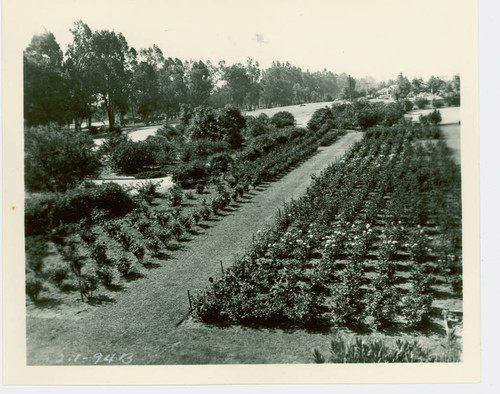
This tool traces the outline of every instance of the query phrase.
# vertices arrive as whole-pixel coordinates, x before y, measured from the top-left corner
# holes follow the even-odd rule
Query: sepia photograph
[[[275,383],[459,383],[479,380],[479,170],[477,1],[404,1],[248,0],[42,1],[3,1],[3,77],[4,121],[4,155],[11,166],[4,189],[4,367],[10,381],[19,384],[152,384]]]

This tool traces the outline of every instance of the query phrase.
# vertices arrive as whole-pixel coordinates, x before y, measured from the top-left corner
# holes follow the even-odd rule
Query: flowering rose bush
[[[425,233],[424,229],[419,225],[415,229],[411,229],[406,243],[403,245],[410,254],[413,260],[418,263],[424,263],[432,250],[429,245],[430,245],[430,239]]]

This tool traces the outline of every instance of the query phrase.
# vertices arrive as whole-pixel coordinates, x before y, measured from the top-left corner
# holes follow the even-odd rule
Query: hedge
[[[82,219],[90,217],[93,210],[101,210],[109,217],[117,217],[125,214],[129,212],[134,208],[135,204],[132,199],[122,187],[114,183],[105,183],[101,185],[87,185],[83,188],[69,190],[64,193],[48,193],[30,197],[26,199],[25,206],[25,235],[29,236],[33,235],[44,234],[61,224],[75,223]]]

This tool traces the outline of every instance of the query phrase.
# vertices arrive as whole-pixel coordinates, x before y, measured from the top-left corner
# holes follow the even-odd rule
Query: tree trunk
[[[113,126],[114,128],[114,114],[111,102],[109,100],[105,100],[105,104],[108,116],[109,128],[110,130]]]
[[[120,112],[120,126],[123,127],[125,126],[125,115],[121,110]]]

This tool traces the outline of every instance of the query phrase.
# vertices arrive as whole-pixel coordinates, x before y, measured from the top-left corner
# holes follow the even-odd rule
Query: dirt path
[[[62,354],[73,357],[78,354],[87,355],[91,362],[94,353],[135,353],[134,364],[148,363],[148,355],[168,339],[170,334],[174,333],[178,324],[186,317],[188,310],[187,290],[201,289],[208,285],[208,277],[220,275],[220,261],[227,268],[234,260],[235,255],[242,254],[251,243],[252,234],[273,221],[278,210],[284,202],[303,194],[310,183],[311,175],[319,172],[344,153],[349,146],[361,139],[361,133],[348,133],[331,146],[322,149],[314,156],[276,182],[259,188],[250,197],[234,205],[220,222],[208,222],[202,232],[184,245],[184,249],[176,251],[159,267],[150,270],[147,277],[130,283],[126,290],[116,293],[115,302],[99,307],[89,307],[77,316],[53,318],[27,317],[27,336],[28,364],[54,364]]]

